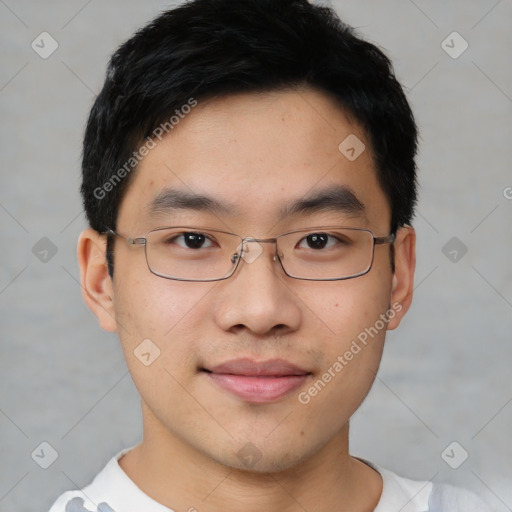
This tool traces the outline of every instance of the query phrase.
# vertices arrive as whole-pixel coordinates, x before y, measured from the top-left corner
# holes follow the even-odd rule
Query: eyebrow
[[[338,185],[325,188],[317,191],[303,198],[285,205],[281,210],[281,218],[299,214],[308,214],[324,212],[338,212],[357,217],[364,217],[366,208],[364,204],[360,201],[350,187],[346,185]]]
[[[280,220],[293,215],[304,215],[325,212],[338,212],[357,217],[365,217],[365,206],[356,196],[350,187],[343,185],[338,185],[325,188],[297,200],[291,201],[283,206],[280,211]],[[228,215],[238,215],[239,211],[234,204],[222,202],[214,198],[204,195],[172,188],[166,188],[160,192],[150,204],[149,211],[152,215],[167,214],[181,210],[189,210]]]
[[[237,214],[237,209],[234,205],[221,202],[211,197],[181,190],[166,188],[156,196],[149,206],[149,212],[154,215],[157,214],[165,214],[180,210],[186,210],[203,211],[221,214]]]

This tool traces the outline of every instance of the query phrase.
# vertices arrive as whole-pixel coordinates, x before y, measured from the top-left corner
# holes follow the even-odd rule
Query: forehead
[[[201,102],[189,113],[181,116],[173,131],[155,146],[141,161],[122,202],[118,218],[118,226],[151,228],[162,222],[194,215],[211,215],[237,223],[258,225],[258,229],[273,226],[289,217],[317,214],[323,209],[317,206],[324,201],[334,212],[337,200],[349,218],[367,226],[383,225],[385,231],[390,214],[387,201],[378,183],[369,144],[361,127],[350,119],[336,103],[325,94],[308,88],[283,91],[232,95]]]

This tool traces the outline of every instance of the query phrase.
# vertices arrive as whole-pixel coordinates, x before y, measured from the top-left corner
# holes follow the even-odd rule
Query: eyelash
[[[212,244],[216,242],[214,238],[205,233],[201,232],[181,232],[183,233],[178,233],[169,238],[163,242],[167,244],[175,243],[181,247],[186,248],[193,249],[190,247],[185,247],[187,244],[185,240],[187,235],[198,235],[204,237],[204,241],[208,241]],[[318,232],[312,232],[308,233],[304,236],[298,241],[297,246],[299,246],[306,241],[307,244],[307,239],[315,235],[323,235],[329,237],[326,245],[328,248],[333,246],[329,242],[333,240],[339,243],[344,244],[348,244],[349,242],[329,233],[320,231]],[[183,244],[177,243],[175,242],[180,239],[183,239]],[[200,246],[201,249],[210,247],[211,245],[207,246],[209,247]],[[311,247],[308,248],[312,249]]]

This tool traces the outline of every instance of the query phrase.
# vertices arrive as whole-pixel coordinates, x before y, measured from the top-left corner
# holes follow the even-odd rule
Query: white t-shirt
[[[95,478],[91,484],[79,491],[69,491],[59,497],[49,512],[173,512],[172,510],[158,503],[144,493],[126,474],[121,468],[118,461],[130,449],[126,449],[111,459],[105,467]],[[380,500],[374,512],[492,512],[490,508],[471,492],[447,485],[441,485],[426,481],[414,481],[399,476],[393,472],[375,465],[366,460],[360,459],[380,473],[383,480],[383,488]]]

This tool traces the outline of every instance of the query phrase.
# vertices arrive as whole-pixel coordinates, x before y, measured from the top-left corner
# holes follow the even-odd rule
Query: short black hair
[[[84,136],[81,191],[89,225],[98,232],[115,230],[120,203],[141,157],[140,145],[154,143],[159,125],[166,124],[169,133],[173,127],[172,119],[202,99],[244,92],[265,92],[308,86],[328,94],[363,128],[370,142],[378,179],[391,207],[391,232],[411,222],[417,198],[416,163],[417,129],[412,112],[401,86],[395,77],[391,62],[380,49],[358,36],[353,29],[341,21],[332,9],[312,4],[305,0],[191,0],[160,15],[123,44],[113,55],[108,66],[105,82],[92,107]],[[112,270],[111,253],[106,252]]]

